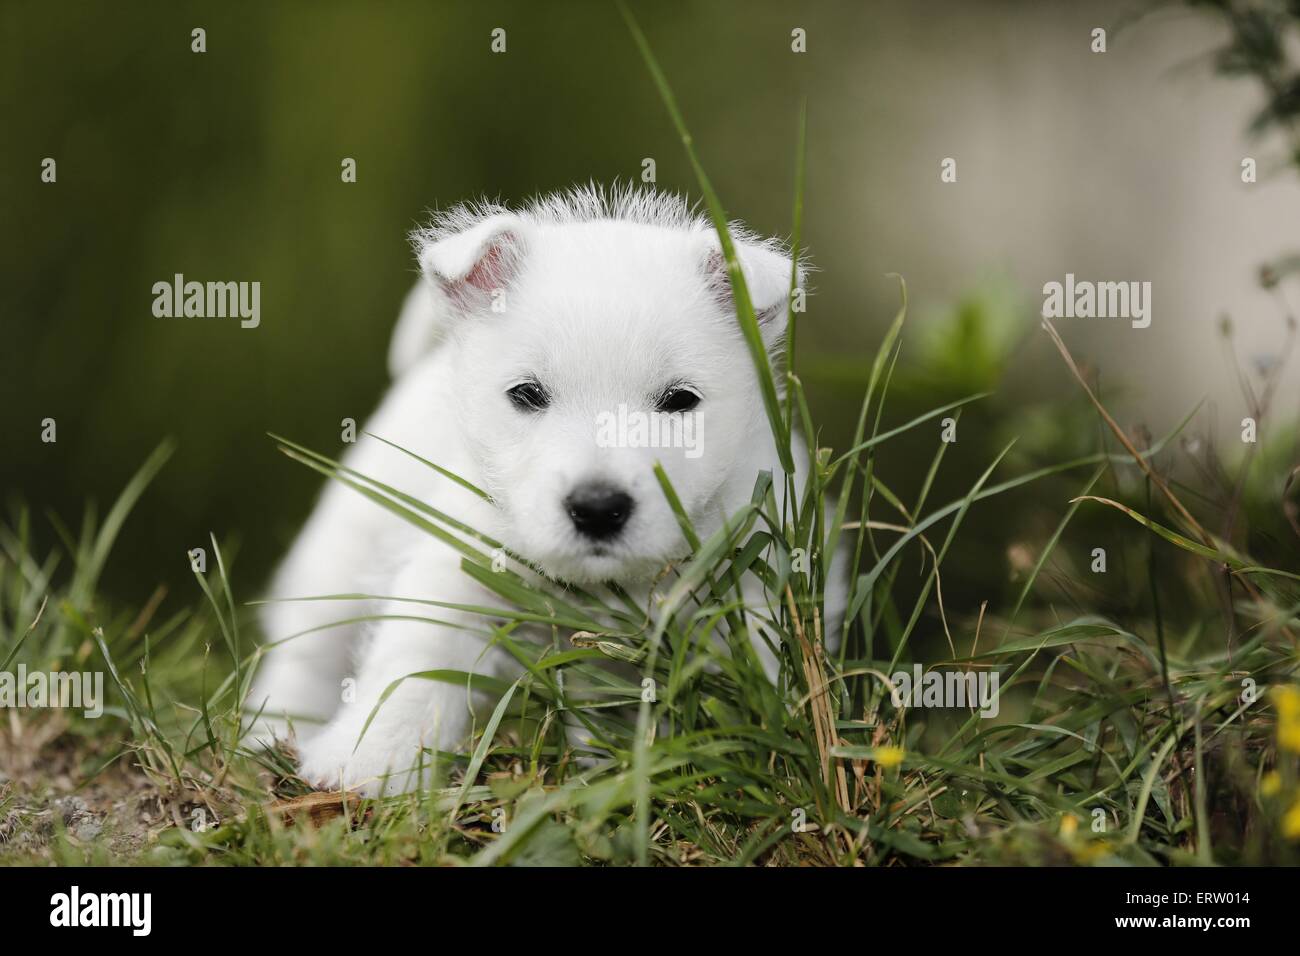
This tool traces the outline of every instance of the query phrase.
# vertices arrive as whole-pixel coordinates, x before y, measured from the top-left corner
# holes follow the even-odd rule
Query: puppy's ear
[[[524,247],[522,222],[514,214],[502,213],[488,217],[461,232],[434,239],[418,240],[417,258],[425,277],[436,287],[442,290],[453,306],[468,310],[478,307],[489,301],[493,293],[506,287],[517,270]]]
[[[412,367],[443,339],[454,316],[488,306],[495,290],[505,288],[515,274],[523,248],[523,225],[517,217],[506,212],[486,218],[461,232],[436,236],[421,230],[412,235],[422,276],[405,300],[390,343],[388,360],[391,377],[397,378]]]
[[[733,244],[760,329],[769,346],[775,344],[785,332],[790,297],[791,257],[784,251],[765,243],[733,240]],[[716,233],[710,232],[704,238],[704,270],[707,284],[720,305],[734,312],[735,302],[729,271]],[[797,279],[798,286],[803,287],[804,271],[801,265]]]

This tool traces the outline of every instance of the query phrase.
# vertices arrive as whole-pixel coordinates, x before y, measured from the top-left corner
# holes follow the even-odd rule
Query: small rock
[[[77,824],[73,830],[73,835],[78,841],[85,842],[90,842],[97,838],[102,832],[103,828],[102,824],[91,817],[87,817]]]

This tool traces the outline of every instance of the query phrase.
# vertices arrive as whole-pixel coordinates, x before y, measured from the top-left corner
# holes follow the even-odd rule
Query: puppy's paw
[[[430,758],[426,756],[423,771],[418,767],[422,751],[415,741],[372,739],[369,733],[357,743],[357,731],[351,727],[331,726],[300,746],[300,775],[315,788],[325,790],[342,789],[370,797],[410,792],[423,786],[431,776]]]

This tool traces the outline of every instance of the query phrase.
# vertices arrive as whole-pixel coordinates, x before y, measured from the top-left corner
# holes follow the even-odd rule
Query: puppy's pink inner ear
[[[504,236],[490,244],[464,278],[464,283],[480,291],[489,293],[503,286],[507,280],[510,269],[509,261],[512,256],[511,237]]]
[[[477,308],[489,297],[507,286],[511,280],[518,263],[518,251],[513,234],[507,232],[495,236],[479,251],[475,260],[464,273],[453,278],[440,275],[438,280],[444,292],[458,308],[469,310]]]

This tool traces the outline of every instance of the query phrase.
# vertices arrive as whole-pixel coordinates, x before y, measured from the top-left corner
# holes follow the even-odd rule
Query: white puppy
[[[753,364],[738,325],[716,232],[677,197],[651,191],[583,189],[546,198],[514,212],[495,205],[458,206],[414,236],[423,278],[407,299],[388,356],[394,384],[365,429],[456,474],[489,494],[490,502],[384,442],[363,436],[343,462],[494,538],[557,581],[585,585],[616,581],[641,597],[664,566],[687,555],[687,544],[651,469],[659,460],[698,531],[706,537],[749,500],[759,471],[770,470],[781,495],[786,483],[766,420]],[[283,641],[266,654],[246,708],[263,714],[252,735],[264,742],[294,726],[304,777],[318,786],[356,788],[372,793],[408,790],[424,781],[412,771],[423,748],[462,749],[471,727],[471,701],[463,685],[407,679],[382,704],[362,738],[362,728],[392,681],[425,670],[452,670],[513,678],[517,662],[484,640],[491,622],[479,614],[392,599],[433,599],[455,605],[500,605],[461,569],[456,551],[342,484],[332,481],[274,579],[263,623],[269,641]],[[778,351],[786,323],[791,260],[782,247],[732,227],[739,258],[768,349]],[[691,447],[648,447],[633,434],[611,442],[599,430],[633,415],[696,416]],[[828,624],[844,611],[844,586],[838,579],[826,599]],[[285,601],[339,593],[383,595],[380,601]],[[758,641],[765,667],[776,673],[771,653]],[[367,614],[386,618],[363,625],[347,621]]]

